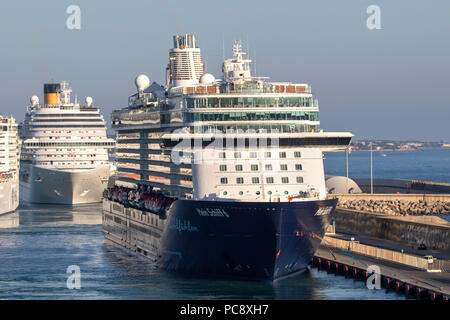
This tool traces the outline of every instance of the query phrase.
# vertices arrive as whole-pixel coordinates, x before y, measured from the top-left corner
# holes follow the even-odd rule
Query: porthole
[[[256,191],[256,195],[260,195],[260,191]]]
[[[243,191],[241,191],[240,190],[239,195],[243,195]]]
[[[286,191],[283,193],[287,195],[287,194],[290,192]]]
[[[271,195],[272,193],[272,191],[268,191],[268,194]]]
[[[225,191],[224,190],[223,195],[227,195],[227,191]]]

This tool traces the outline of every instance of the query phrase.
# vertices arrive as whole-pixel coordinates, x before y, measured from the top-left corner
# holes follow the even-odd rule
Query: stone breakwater
[[[338,207],[346,209],[350,209],[367,212],[394,215],[429,215],[450,214],[450,202],[440,200],[428,201],[419,200],[415,201],[401,200],[378,200],[356,199],[347,200],[345,199],[340,199],[338,203]]]

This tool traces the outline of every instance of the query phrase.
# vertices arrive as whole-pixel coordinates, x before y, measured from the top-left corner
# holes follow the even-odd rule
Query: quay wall
[[[339,232],[360,234],[381,239],[389,240],[411,246],[416,247],[423,242],[429,249],[450,250],[450,227],[448,224],[424,223],[415,221],[406,217],[391,216],[338,208],[332,216],[332,220],[335,221],[336,229]]]
[[[425,258],[392,250],[365,245],[354,241],[349,241],[326,236],[325,236],[323,240],[322,244],[332,247],[336,247],[355,253],[379,259],[382,259],[391,262],[407,265],[416,268],[426,270],[432,270],[436,267],[436,263],[431,263]]]
[[[397,200],[406,201],[413,201],[417,202],[420,201],[433,202],[437,201],[450,202],[450,194],[403,194],[381,193],[368,194],[366,193],[362,193],[358,194],[330,194],[329,197],[334,198],[339,198],[339,201],[353,201],[364,200],[371,201],[369,200],[392,201]]]
[[[410,216],[433,215],[438,216],[444,214],[450,214],[450,195],[440,194],[442,195],[418,194],[333,194],[329,197],[339,199],[338,203],[338,207],[345,209],[352,209],[365,212],[379,213],[400,216]]]

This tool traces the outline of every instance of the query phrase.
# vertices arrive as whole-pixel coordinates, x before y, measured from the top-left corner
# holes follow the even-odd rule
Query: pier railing
[[[360,194],[330,194],[329,197],[332,198],[337,198],[341,201],[354,200],[378,200],[387,201],[391,200],[412,201],[423,201],[430,202],[439,201],[450,202],[450,194],[372,194],[362,193]]]
[[[362,244],[356,241],[350,241],[327,236],[325,236],[323,240],[322,244],[331,247],[335,247],[355,253],[395,263],[406,265],[431,272],[436,271],[445,271],[450,270],[450,260],[441,260],[430,257],[424,257],[387,249]]]

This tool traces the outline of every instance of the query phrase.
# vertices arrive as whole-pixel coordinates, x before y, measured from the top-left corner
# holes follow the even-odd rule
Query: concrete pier
[[[380,271],[381,286],[418,299],[448,300],[450,296],[450,223],[444,219],[439,218],[440,213],[450,213],[450,195],[422,194],[348,194],[338,195],[334,194],[329,197],[339,197],[338,206],[332,217],[333,223],[311,262],[311,266],[365,281],[372,275],[369,266],[376,266]]]
[[[450,214],[450,195],[424,194],[334,194],[329,197],[337,197],[339,200],[338,207],[345,209],[351,209],[365,212],[380,213],[392,215],[431,215]]]
[[[446,221],[435,216],[395,216],[338,208],[334,213],[332,219],[336,225],[337,232],[343,233],[363,235],[369,237],[395,242],[403,245],[404,248],[409,247],[413,247],[417,248],[421,243],[425,244],[427,248],[446,252],[450,252],[450,224]]]
[[[408,248],[407,250],[400,251],[400,246],[394,243],[371,238],[355,236],[341,235],[337,234],[333,236],[325,236],[322,242],[323,245],[335,248],[341,248],[347,252],[390,262],[403,265],[428,272],[450,272],[450,263],[449,256],[445,254],[439,254],[439,258],[430,251],[425,251]]]
[[[311,262],[311,267],[341,275],[358,280],[366,281],[373,274],[367,270],[369,266],[375,266],[379,267],[380,273],[380,281],[381,287],[387,290],[394,290],[400,294],[404,294],[410,298],[430,300],[449,300],[450,296],[450,273],[444,273],[424,272],[408,266],[392,263],[387,261],[369,257],[329,246],[323,245],[316,253]]]

